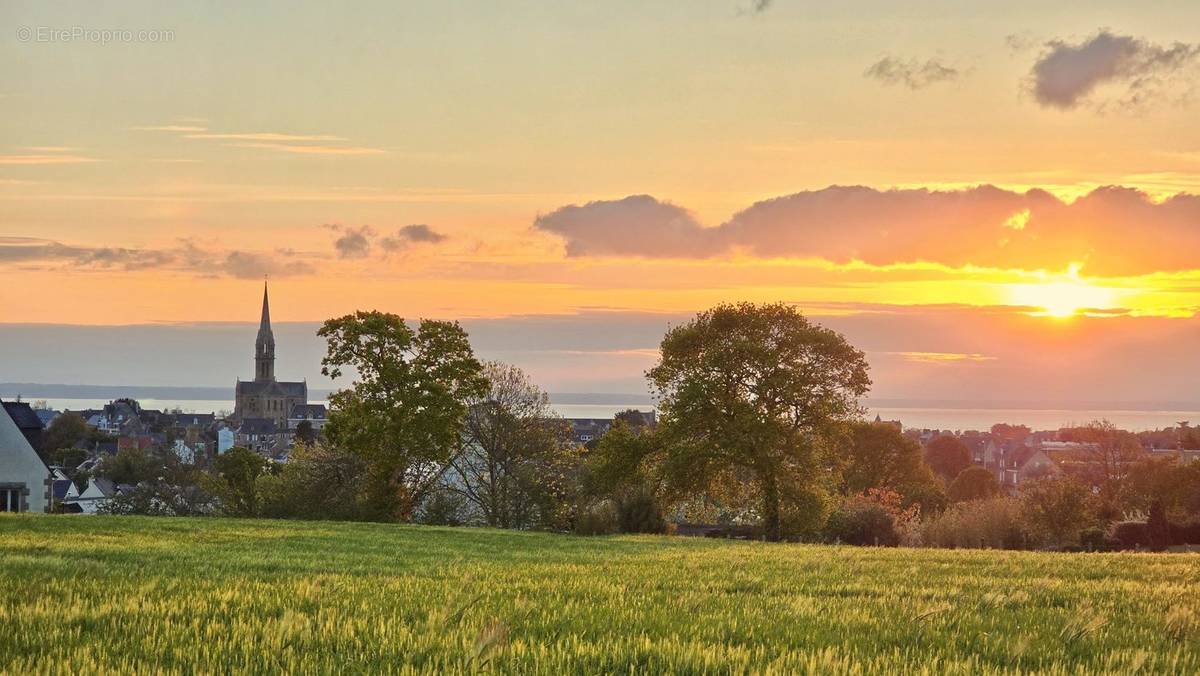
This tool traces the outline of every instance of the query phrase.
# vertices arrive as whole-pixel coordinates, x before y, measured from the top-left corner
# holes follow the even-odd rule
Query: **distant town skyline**
[[[153,3],[52,5],[15,1],[0,8],[0,68],[6,116],[0,131],[0,335],[0,380],[77,383],[219,385],[247,372],[245,329],[258,315],[255,287],[270,274],[277,330],[295,332],[278,359],[296,377],[318,378],[316,323],[360,308],[464,321],[481,355],[522,365],[550,391],[640,392],[663,330],[718,302],[783,300],[842,332],[869,354],[876,397],[933,399],[1200,400],[1188,375],[1200,369],[1200,226],[1200,140],[1194,91],[1200,69],[1200,4],[1097,2],[1081,8],[1030,2],[974,4],[854,2],[835,5],[731,0],[650,4],[623,0],[599,4],[365,2],[341,9],[270,2],[218,12]],[[89,29],[126,31],[107,41]]]

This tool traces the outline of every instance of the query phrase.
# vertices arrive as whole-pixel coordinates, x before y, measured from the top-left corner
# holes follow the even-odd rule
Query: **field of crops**
[[[1055,554],[780,545],[647,536],[596,538],[390,525],[163,518],[0,515],[0,673],[258,672],[380,672],[493,670],[524,673],[673,672],[882,672],[971,673],[1014,671],[1200,673],[1200,555]]]

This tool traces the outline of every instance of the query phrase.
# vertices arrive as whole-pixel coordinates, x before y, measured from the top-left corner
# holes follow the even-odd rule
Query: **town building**
[[[11,413],[8,405],[0,406],[0,511],[19,512],[44,512],[49,510],[52,479],[51,472]],[[40,420],[33,416],[40,434]],[[22,407],[13,407],[14,411]]]
[[[233,417],[237,422],[249,419],[268,419],[273,421],[278,428],[287,430],[289,414],[299,405],[307,405],[307,381],[293,382],[277,380],[275,376],[275,342],[270,320],[268,289],[264,282],[264,289],[260,325],[255,344],[255,375],[252,381],[237,380],[235,391],[235,408]]]

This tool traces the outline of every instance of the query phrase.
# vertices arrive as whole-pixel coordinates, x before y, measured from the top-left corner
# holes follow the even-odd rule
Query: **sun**
[[[1089,310],[1102,310],[1115,308],[1118,293],[1113,289],[1092,284],[1079,277],[1079,265],[1073,264],[1065,274],[1045,275],[1046,281],[1037,283],[1009,285],[1008,292],[1010,302],[1016,305],[1027,306],[1040,309],[1032,314],[1063,319],[1078,315]]]

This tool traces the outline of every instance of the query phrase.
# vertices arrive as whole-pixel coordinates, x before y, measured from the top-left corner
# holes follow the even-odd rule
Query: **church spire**
[[[256,364],[255,375],[255,381],[274,381],[275,343],[270,323],[269,302],[267,284],[264,280],[264,289],[261,319],[255,346],[255,360]]]
[[[260,331],[264,329],[269,332],[271,331],[270,322],[269,302],[267,282],[268,281],[264,280],[264,289],[262,305],[262,311],[260,325]]]

